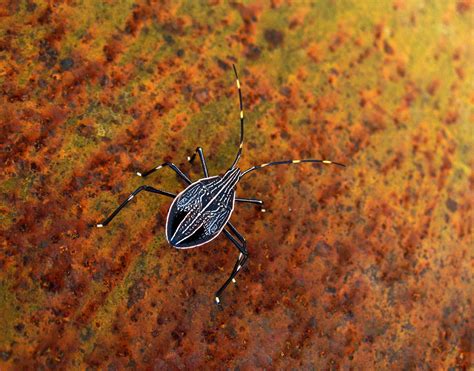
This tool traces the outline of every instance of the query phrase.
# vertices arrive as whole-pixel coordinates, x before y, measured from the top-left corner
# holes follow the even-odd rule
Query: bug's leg
[[[228,222],[227,225],[229,228],[240,241],[246,248],[246,240],[242,235],[231,223],[232,222]]]
[[[238,238],[242,245],[243,246],[246,248],[246,240],[230,222],[228,222],[227,225],[237,238]],[[239,261],[237,261],[236,266],[235,264],[234,270],[236,270],[238,266]],[[233,283],[236,283],[236,281],[234,277],[232,280]],[[242,258],[242,253],[239,257],[239,259]],[[242,263],[241,265],[243,265]],[[239,269],[240,271],[240,268]]]
[[[197,147],[193,155],[190,157],[188,157],[188,161],[191,163],[193,162],[196,156],[196,154],[198,154],[200,159],[204,175],[206,178],[209,177],[207,166],[204,155],[203,150],[201,147]]]
[[[100,228],[105,226],[110,223],[110,222],[121,210],[124,207],[139,193],[142,191],[146,191],[148,192],[155,193],[167,196],[172,198],[176,197],[176,195],[172,193],[164,191],[159,190],[149,186],[141,186],[131,193],[127,199],[111,214],[101,223],[96,225],[96,226]]]
[[[263,201],[261,200],[256,199],[242,198],[236,198],[235,201],[237,202],[246,203],[250,203],[259,205],[263,205]]]
[[[244,247],[245,247],[245,251],[247,251],[246,248],[246,244],[247,244],[246,240],[240,232],[234,227],[232,223],[228,222],[227,225],[234,234],[239,240]],[[233,283],[236,283],[236,281],[234,277],[232,280]],[[237,263],[235,268],[234,266],[234,269],[237,269]],[[238,257],[241,258],[241,256]],[[246,257],[245,261],[247,259]],[[244,265],[242,264],[241,264],[242,266]],[[247,256],[248,258],[248,253]],[[263,208],[262,210],[264,210]],[[240,268],[239,269],[240,271]]]
[[[164,167],[168,167],[175,171],[178,176],[182,179],[188,184],[192,183],[188,176],[186,176],[175,164],[168,162],[166,162],[149,170],[143,173],[137,171],[137,175],[142,177],[146,177],[151,174],[160,169]]]
[[[239,256],[229,277],[219,290],[215,293],[215,300],[218,305],[220,302],[220,297],[223,292],[231,282],[235,282],[235,277],[245,264],[248,258],[248,252],[246,246],[246,241],[234,227],[230,227],[230,223],[228,224],[231,229],[236,235],[238,239],[234,238],[230,232],[225,229],[223,231],[226,237],[237,247],[240,252]]]

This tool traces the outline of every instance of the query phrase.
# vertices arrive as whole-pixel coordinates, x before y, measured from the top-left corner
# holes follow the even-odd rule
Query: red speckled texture
[[[0,9],[0,127],[2,172],[0,176],[0,369],[8,369],[316,369],[470,369],[472,360],[472,310],[473,102],[473,1],[339,1],[323,0],[314,2],[250,1],[242,4],[213,1],[204,6],[197,2],[119,1],[7,1]],[[214,293],[228,276],[239,253],[223,236],[195,250],[178,251],[166,244],[164,226],[170,198],[140,193],[106,229],[92,228],[142,183],[177,193],[184,186],[168,168],[144,180],[134,175],[166,160],[174,162],[195,180],[202,176],[199,164],[190,165],[185,159],[198,146],[203,146],[211,174],[222,174],[233,161],[239,140],[239,112],[232,63],[236,63],[242,84],[246,119],[246,137],[241,168],[278,159],[322,158],[343,162],[346,168],[305,164],[267,168],[246,177],[238,187],[238,196],[264,199],[266,213],[251,205],[238,205],[231,221],[248,240],[249,263],[222,297],[222,307],[214,305]]]

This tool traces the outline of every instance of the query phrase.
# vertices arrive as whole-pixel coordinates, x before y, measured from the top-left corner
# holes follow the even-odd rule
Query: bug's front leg
[[[220,297],[223,292],[231,282],[235,282],[235,277],[242,268],[243,268],[247,261],[248,257],[248,252],[246,246],[246,241],[244,237],[229,223],[228,224],[229,227],[235,235],[236,235],[237,239],[233,237],[231,233],[226,229],[223,230],[225,236],[236,246],[239,251],[239,256],[229,277],[219,290],[215,293],[215,300],[217,304],[220,304]]]
[[[101,223],[96,225],[99,228],[103,227],[110,223],[110,222],[122,209],[124,207],[139,193],[142,191],[146,191],[148,192],[155,193],[167,196],[173,198],[177,195],[169,192],[159,190],[149,186],[141,186],[131,193],[127,199],[111,214]]]
[[[187,176],[174,164],[170,162],[165,162],[143,173],[137,171],[137,175],[143,177],[147,177],[147,176],[164,167],[168,167],[175,171],[178,176],[188,184],[188,185],[192,183],[188,176]]]
[[[203,150],[201,147],[197,147],[195,151],[192,156],[188,157],[188,161],[192,164],[197,154],[199,155],[200,160],[204,176],[205,178],[209,177],[208,169],[207,166],[204,155]]]

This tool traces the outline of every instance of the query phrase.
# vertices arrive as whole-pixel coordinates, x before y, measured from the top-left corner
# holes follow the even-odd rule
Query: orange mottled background
[[[472,0],[356,0],[208,2],[186,1],[10,0],[0,6],[0,128],[2,169],[0,180],[0,369],[306,369],[469,369],[472,361],[472,269],[474,8]],[[231,63],[239,69],[247,121],[242,169],[264,162],[292,158],[323,158],[347,163],[346,169],[306,164],[268,168],[245,178],[238,187],[238,196],[264,199],[266,213],[251,205],[239,205],[231,220],[248,241],[250,262],[223,296],[221,308],[213,304],[213,295],[228,276],[238,252],[223,236],[195,250],[179,251],[168,246],[164,237],[164,225],[170,198],[141,193],[106,229],[91,229],[142,183],[177,193],[184,185],[166,168],[145,181],[134,173],[171,160],[195,180],[201,176],[199,164],[185,161],[198,145],[204,148],[211,174],[221,174],[232,163],[239,141],[239,110]]]

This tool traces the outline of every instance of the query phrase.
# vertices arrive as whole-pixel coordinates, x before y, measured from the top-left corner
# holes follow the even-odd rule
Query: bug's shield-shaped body
[[[217,237],[225,226],[230,217],[234,207],[235,197],[235,186],[239,179],[240,171],[238,168],[229,170],[223,177],[218,176],[206,178],[200,180],[190,185],[175,198],[168,212],[166,227],[166,238],[171,245],[179,249],[193,248],[208,242]]]

